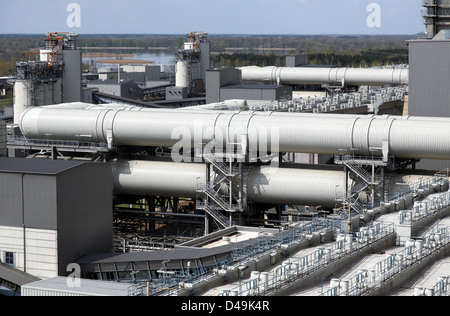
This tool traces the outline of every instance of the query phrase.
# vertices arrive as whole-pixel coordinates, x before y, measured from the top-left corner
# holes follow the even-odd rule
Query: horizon
[[[208,36],[234,36],[238,37],[243,36],[249,36],[253,37],[258,36],[263,36],[268,37],[277,36],[296,37],[300,36],[309,37],[395,37],[402,36],[400,37],[413,36],[418,35],[425,34],[423,31],[418,33],[404,34],[363,34],[365,33],[357,34],[314,34],[293,34],[288,33],[284,34],[268,34],[260,33],[262,34],[231,33],[208,33]],[[74,32],[73,34],[77,34],[81,36],[85,35],[92,36],[186,36],[188,33],[78,33]],[[41,36],[48,33],[47,31],[43,33],[0,33],[0,36],[6,35],[21,36]]]
[[[423,23],[421,0],[296,0],[249,0],[245,1],[233,0],[112,0],[108,1],[68,0],[17,0],[4,2],[0,14],[0,27],[2,34],[40,34],[56,30],[73,33],[98,35],[105,34],[185,34],[192,30],[202,30],[210,34],[267,35],[351,35],[355,34],[368,35],[379,35],[418,34],[425,30]]]

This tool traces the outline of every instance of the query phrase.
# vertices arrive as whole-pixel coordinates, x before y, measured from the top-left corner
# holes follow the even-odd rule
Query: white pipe
[[[342,193],[345,186],[345,173],[341,169],[327,166],[305,166],[284,168],[251,165],[247,167],[244,183],[246,187],[248,202],[273,204],[310,205],[320,205],[324,207],[336,207],[336,193]],[[113,180],[115,194],[143,196],[175,196],[189,198],[196,198],[199,194],[196,189],[198,183],[205,183],[205,165],[201,163],[181,163],[154,161],[134,161],[120,160],[113,163]],[[399,188],[403,190],[405,185],[411,185],[420,181],[424,175],[394,175],[394,179],[388,183],[386,188],[392,196]],[[211,173],[211,182],[217,177],[212,168]],[[225,195],[229,189],[222,185],[221,189]],[[349,185],[353,185],[353,180],[349,179]]]
[[[371,155],[382,156],[381,148],[389,148],[389,155],[399,158],[434,159],[450,160],[450,126],[447,121],[436,120],[414,120],[392,116],[380,118],[374,117],[323,115],[312,116],[292,115],[263,115],[250,112],[221,112],[207,111],[203,112],[175,111],[84,110],[41,108],[30,108],[23,113],[20,120],[20,127],[24,135],[31,139],[65,140],[101,143],[112,143],[119,145],[155,147],[172,147],[180,143],[180,138],[184,141],[183,145],[199,148],[214,141],[225,150],[228,143],[242,143],[248,140],[248,148],[261,151],[261,144],[267,145],[267,150],[274,152],[314,153],[319,154],[337,154],[344,152],[360,155]]]
[[[321,169],[280,168],[252,166],[249,170],[249,176],[246,182],[248,202],[253,202],[275,204],[320,205],[327,207],[335,207],[336,187],[344,187],[344,174],[342,170]],[[190,198],[196,198],[199,194],[197,190],[197,183],[205,183],[205,164],[144,161],[127,161],[123,160],[113,163],[113,180],[115,193],[127,195],[164,196],[176,196]],[[212,180],[217,176],[212,171]],[[223,190],[229,190],[229,188],[222,187]]]
[[[268,82],[280,84],[300,85],[305,84],[321,85],[321,84],[358,86],[363,85],[382,86],[394,84],[408,84],[409,74],[409,69],[382,69],[360,68],[343,68],[321,67],[262,67],[251,66],[239,68],[242,72],[242,81]]]

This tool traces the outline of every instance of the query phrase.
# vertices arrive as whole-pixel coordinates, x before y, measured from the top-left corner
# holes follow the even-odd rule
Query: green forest
[[[333,52],[317,53],[308,53],[308,64],[313,65],[331,65],[341,67],[368,67],[408,63],[408,49],[403,50],[397,49],[395,50],[372,50],[362,51],[355,53],[337,53]],[[222,67],[226,66],[239,67],[254,65],[263,67],[266,66],[274,66],[281,67],[285,66],[285,56],[279,55],[272,53],[260,55],[262,54],[241,53],[232,55],[226,54],[219,54],[212,57],[212,67]]]
[[[404,63],[408,63],[408,52],[406,41],[412,38],[411,36],[398,35],[394,36],[368,36],[364,35],[356,36],[310,35],[306,36],[296,35],[209,35],[208,38],[211,43],[212,67],[253,65],[264,66],[269,65],[284,66],[285,54],[307,53],[310,65],[330,65],[354,67],[361,67]],[[117,48],[117,53],[131,52],[125,48],[148,51],[163,48],[168,51],[175,53],[186,39],[186,35],[80,35],[78,42],[78,47]],[[14,70],[15,61],[28,60],[24,52],[44,46],[44,35],[0,35],[0,76],[4,76]]]

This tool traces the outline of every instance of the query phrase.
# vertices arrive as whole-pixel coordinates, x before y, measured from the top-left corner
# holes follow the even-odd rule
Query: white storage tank
[[[31,80],[17,80],[14,85],[14,124],[18,125],[20,122],[20,117],[25,110],[32,106],[34,102],[33,93],[34,88]]]
[[[188,63],[184,61],[178,61],[176,67],[176,84],[174,84],[178,87],[189,87],[189,77],[188,79],[189,68]]]

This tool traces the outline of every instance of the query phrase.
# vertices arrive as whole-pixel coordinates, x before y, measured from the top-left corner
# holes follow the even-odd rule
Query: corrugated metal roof
[[[0,263],[0,279],[2,279],[8,281],[17,285],[21,286],[34,282],[39,281],[40,279],[36,277],[19,270],[9,266],[2,263]]]
[[[192,248],[156,251],[125,253],[90,254],[77,261],[78,264],[97,264],[139,262],[152,262],[156,261],[158,262],[166,260],[192,260],[205,258],[230,252],[237,246],[235,245],[229,245],[227,246],[219,247],[212,249],[206,249]]]
[[[75,161],[50,160],[32,159],[4,158],[0,158],[0,172],[13,173],[38,174],[51,175],[55,175],[79,166],[85,164],[85,162]]]
[[[259,240],[256,238],[232,243],[225,245],[218,246],[210,248],[202,248],[191,246],[197,243],[192,241],[176,247],[172,250],[152,251],[135,252],[127,253],[100,253],[87,255],[76,262],[79,264],[108,264],[113,263],[146,262],[161,262],[165,260],[177,261],[182,260],[190,260],[210,258],[214,256],[225,256],[235,250],[244,248],[255,244]],[[230,233],[242,231],[258,230],[258,228],[242,227],[232,227],[224,231],[227,233],[215,233],[199,238],[201,244],[205,244],[205,239],[214,240]],[[272,235],[279,230],[271,229],[263,229],[271,235],[266,238],[277,238]],[[289,235],[289,232],[278,232],[279,236]]]
[[[22,287],[22,293],[26,294],[28,289],[31,289],[39,291],[50,291],[64,294],[68,294],[94,296],[128,296],[128,290],[131,285],[126,283],[110,282],[101,281],[84,279],[80,279],[80,287],[69,287],[68,282],[68,278],[64,277],[57,277],[54,278],[38,281]]]

